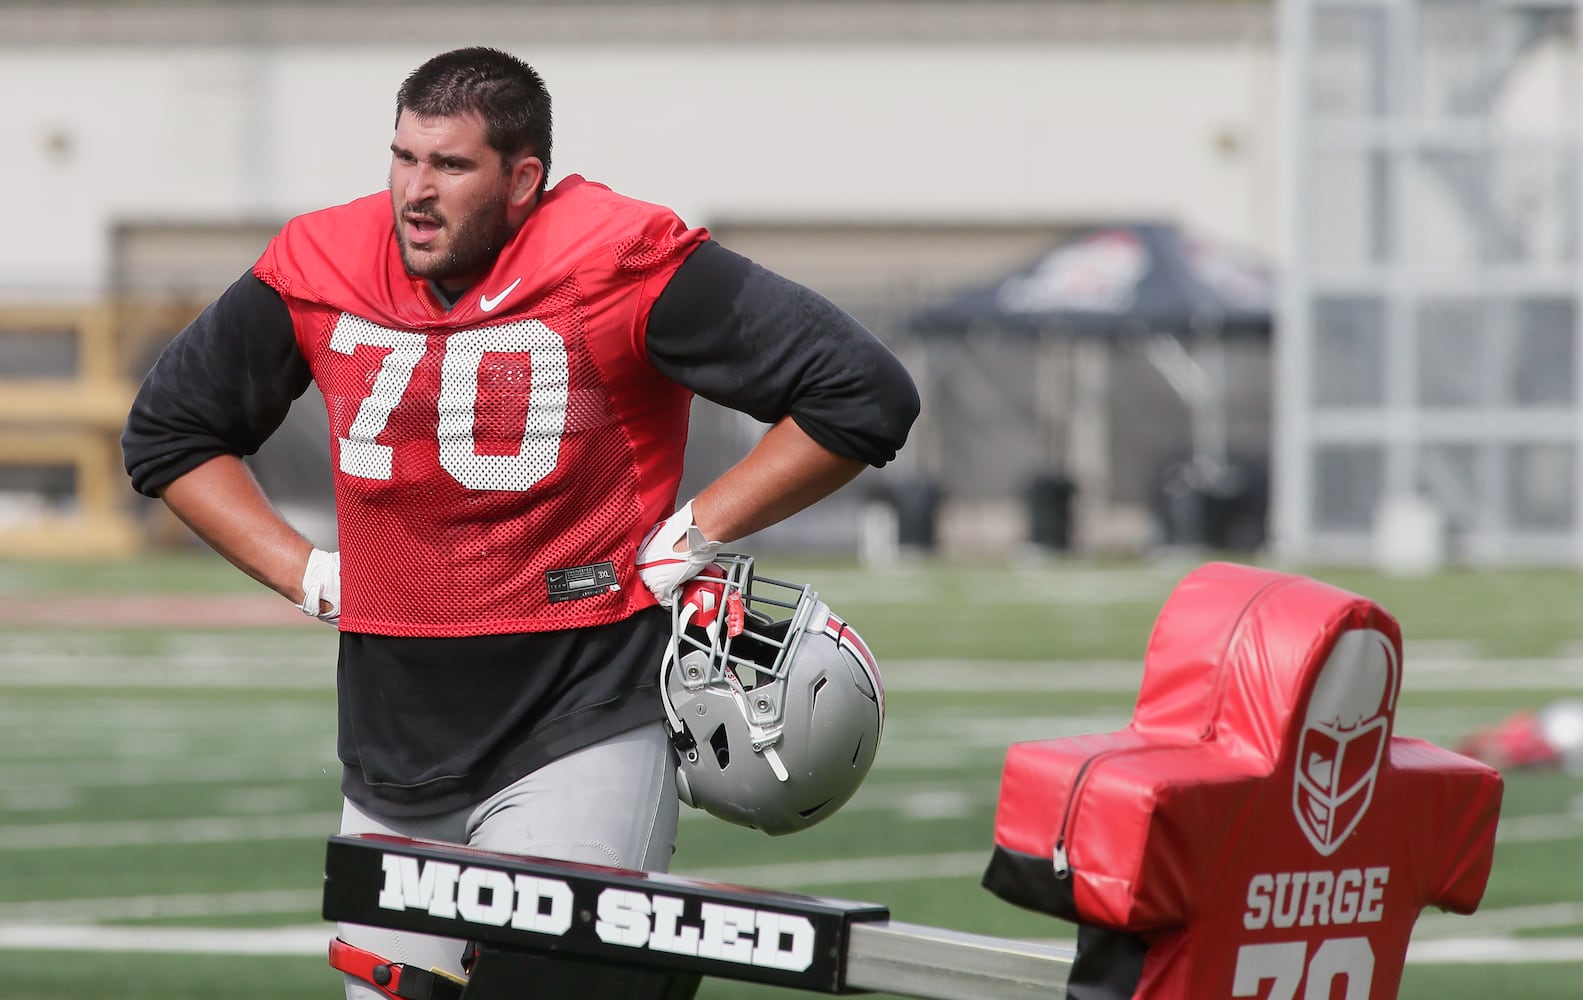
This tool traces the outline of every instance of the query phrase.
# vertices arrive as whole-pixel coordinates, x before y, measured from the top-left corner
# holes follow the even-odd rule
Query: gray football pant
[[[555,761],[526,776],[479,805],[437,816],[391,818],[369,814],[348,802],[344,804],[341,834],[379,833],[464,844],[484,850],[654,871],[667,871],[676,840],[679,806],[676,789],[676,760],[663,722],[627,731]],[[392,961],[461,974],[462,941],[344,923],[337,929],[342,940]],[[368,983],[345,975],[347,1000],[383,1000],[384,995]]]

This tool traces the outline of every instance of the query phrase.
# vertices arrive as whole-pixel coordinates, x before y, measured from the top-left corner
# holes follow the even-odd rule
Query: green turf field
[[[340,996],[320,952],[325,932],[317,917],[324,838],[337,824],[331,629],[305,619],[276,628],[103,628],[103,622],[0,624],[0,940],[6,1000],[281,998]],[[1126,723],[1147,634],[1160,604],[1188,566],[1045,565],[968,568],[917,564],[879,573],[761,560],[761,573],[811,581],[875,648],[886,674],[889,706],[885,741],[869,782],[841,814],[805,833],[775,840],[695,814],[684,815],[676,872],[887,904],[895,919],[987,934],[1057,940],[1070,937],[1066,925],[1001,903],[978,885],[991,845],[998,770],[1009,742],[1115,729]],[[1357,572],[1310,570],[1313,575],[1377,599],[1401,619],[1408,649],[1398,732],[1450,744],[1470,729],[1583,688],[1583,575],[1555,572],[1454,573],[1430,580],[1386,580]],[[1481,913],[1465,918],[1426,913],[1415,938],[1436,961],[1409,963],[1403,997],[1438,999],[1583,996],[1583,777],[1549,773],[1510,775],[1494,874]],[[179,620],[185,595],[258,594],[257,586],[211,558],[184,556],[113,565],[0,563],[0,608],[52,595],[161,593]],[[699,994],[706,1000],[796,995],[713,980]]]

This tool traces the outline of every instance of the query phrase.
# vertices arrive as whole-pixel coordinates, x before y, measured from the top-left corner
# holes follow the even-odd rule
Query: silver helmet
[[[852,797],[872,766],[883,726],[884,694],[877,663],[862,639],[807,586],[754,576],[751,556],[723,552],[698,576],[683,584],[671,605],[672,635],[661,668],[661,691],[679,758],[678,789],[682,801],[730,822],[778,835],[806,829],[831,815]]]

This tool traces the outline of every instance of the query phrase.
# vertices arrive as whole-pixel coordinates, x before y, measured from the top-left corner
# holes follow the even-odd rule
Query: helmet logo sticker
[[[1400,662],[1389,638],[1373,629],[1354,629],[1341,634],[1313,684],[1297,748],[1293,794],[1294,817],[1309,843],[1322,856],[1332,856],[1359,825],[1370,805],[1389,741],[1400,682]]]

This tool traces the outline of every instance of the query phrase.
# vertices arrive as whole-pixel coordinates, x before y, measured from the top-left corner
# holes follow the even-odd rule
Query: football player
[[[388,190],[290,220],[254,265],[171,342],[143,381],[122,436],[126,465],[136,490],[159,498],[204,541],[249,575],[340,630],[337,673],[343,833],[381,832],[467,844],[484,849],[651,870],[667,867],[677,831],[676,765],[655,683],[671,623],[661,606],[725,544],[780,521],[896,456],[920,407],[909,374],[875,337],[827,299],[734,253],[663,207],[634,200],[572,173],[551,184],[551,99],[534,69],[503,51],[470,47],[436,56],[411,73],[398,89]],[[245,465],[313,381],[328,410],[339,551],[319,550],[278,514]],[[402,969],[461,974],[462,943],[367,927],[340,927],[348,998],[390,997]],[[677,504],[690,401],[695,393],[771,425],[747,456],[686,503]]]

